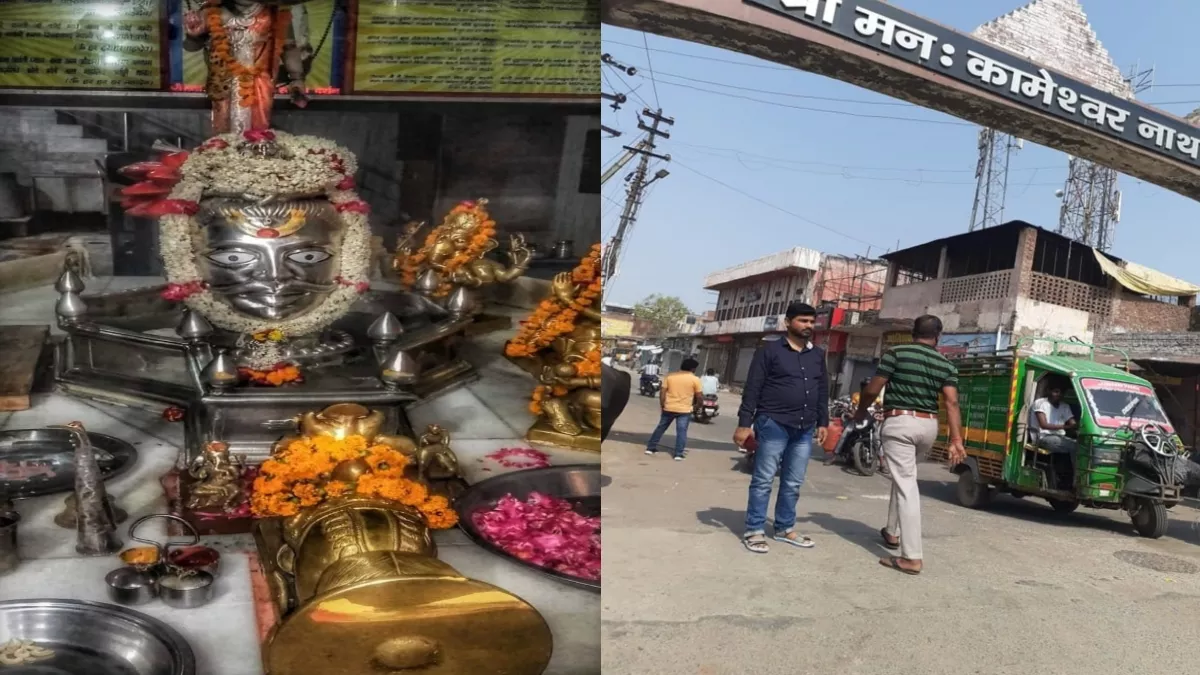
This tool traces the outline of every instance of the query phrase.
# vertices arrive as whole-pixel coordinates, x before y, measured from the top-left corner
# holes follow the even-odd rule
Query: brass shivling
[[[418,510],[398,502],[352,493],[306,507],[293,516],[258,519],[253,532],[272,598],[281,619],[262,650],[267,675],[366,675],[377,673],[417,672],[430,675],[473,675],[477,673],[540,674],[548,664],[552,649],[552,636],[542,616],[526,602],[500,588],[468,578],[440,560],[426,519]],[[383,433],[387,416],[357,404],[341,403],[294,417],[298,433],[279,439],[272,452],[279,453],[301,438],[362,436],[369,445],[383,444],[410,457],[412,476],[433,491],[451,492],[462,483],[448,432],[434,424],[415,442],[408,437]],[[368,469],[349,459],[338,464],[329,478],[352,483]]]

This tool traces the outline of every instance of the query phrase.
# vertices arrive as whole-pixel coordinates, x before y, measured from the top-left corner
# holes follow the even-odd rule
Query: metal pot
[[[571,259],[574,255],[574,240],[560,240],[555,243],[554,250],[554,255],[556,259],[561,260]]]
[[[158,591],[155,573],[150,568],[130,566],[126,566],[114,570],[108,573],[105,578],[108,589],[108,596],[115,603],[128,606],[135,606],[145,604],[157,597]]]
[[[188,609],[203,606],[213,598],[214,576],[204,571],[186,571],[174,570],[160,577],[158,581],[159,595],[164,604],[177,609]]]

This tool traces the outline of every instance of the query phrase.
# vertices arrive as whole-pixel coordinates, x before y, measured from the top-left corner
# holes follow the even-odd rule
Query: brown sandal
[[[880,534],[883,541],[883,546],[890,550],[898,550],[900,546],[899,538],[896,538],[894,542],[892,538],[888,533],[885,527],[880,529]]]
[[[922,570],[915,570],[902,567],[899,563],[900,558],[894,556],[890,556],[885,558],[881,558],[879,561],[881,565],[901,572],[907,575],[919,575]]]

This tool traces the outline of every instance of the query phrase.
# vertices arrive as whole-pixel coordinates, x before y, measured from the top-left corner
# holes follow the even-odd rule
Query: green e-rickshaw
[[[1080,507],[1126,510],[1140,536],[1162,538],[1168,526],[1167,510],[1179,502],[1188,459],[1149,382],[1130,373],[1125,354],[1078,342],[1036,338],[1023,340],[1007,353],[954,359],[959,371],[959,396],[967,458],[951,469],[958,474],[957,497],[962,506],[981,509],[997,492],[1045,498],[1056,512],[1069,513]],[[1076,441],[1076,451],[1063,455],[1041,448],[1034,441],[1029,426],[1031,408],[1038,398],[1044,396],[1052,380],[1059,383],[1078,423],[1069,435]],[[942,404],[939,437],[930,459],[944,461],[948,458],[946,412]],[[1119,368],[1097,361],[1097,352],[1119,353]]]

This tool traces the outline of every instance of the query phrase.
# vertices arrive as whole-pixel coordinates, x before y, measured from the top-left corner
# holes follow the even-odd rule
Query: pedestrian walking
[[[740,448],[752,437],[757,441],[742,544],[753,553],[767,553],[769,549],[765,527],[766,515],[773,480],[778,471],[780,478],[773,523],[774,540],[803,548],[811,548],[815,542],[795,531],[796,508],[814,443],[824,444],[828,423],[828,378],[824,351],[812,344],[816,310],[804,302],[793,302],[786,309],[786,332],[782,339],[767,343],[756,352],[751,363],[738,413],[739,423],[732,440]]]
[[[917,459],[930,451],[938,433],[938,395],[944,396],[949,429],[949,457],[953,466],[965,459],[957,388],[957,369],[936,348],[942,329],[942,322],[937,316],[923,315],[914,320],[913,343],[894,346],[884,353],[874,376],[862,393],[855,417],[855,423],[865,420],[871,406],[886,384],[888,391],[881,430],[882,452],[892,483],[887,524],[880,531],[884,546],[901,554],[880,558],[880,564],[910,575],[920,574],[923,564],[920,500],[917,476]]]
[[[681,363],[681,370],[668,374],[662,383],[660,394],[660,402],[662,410],[659,423],[650,437],[645,454],[652,455],[656,452],[657,446],[668,427],[674,422],[676,431],[674,457],[675,461],[682,461],[686,456],[687,435],[692,413],[696,405],[702,401],[702,383],[695,373],[700,363],[691,357]]]

